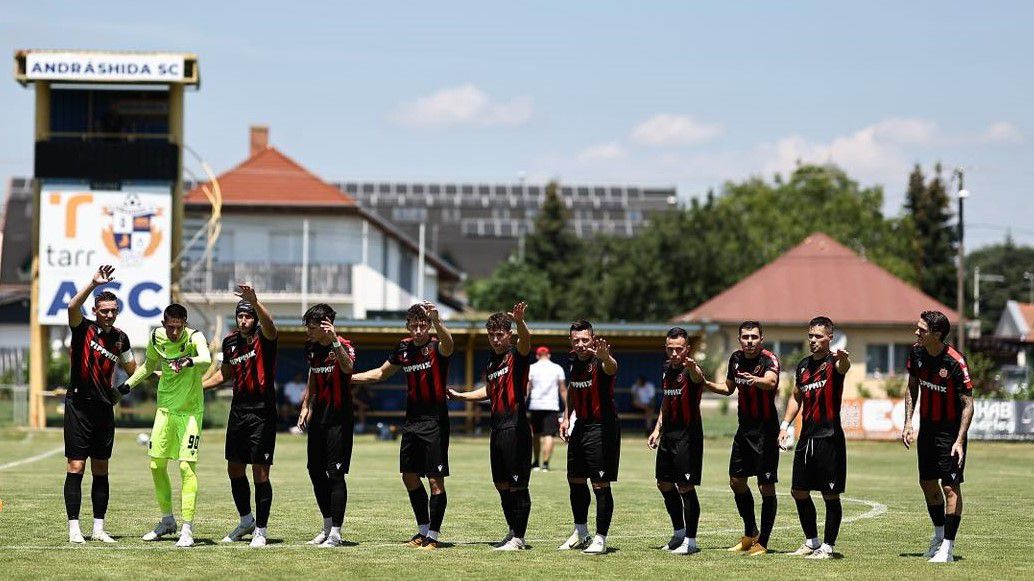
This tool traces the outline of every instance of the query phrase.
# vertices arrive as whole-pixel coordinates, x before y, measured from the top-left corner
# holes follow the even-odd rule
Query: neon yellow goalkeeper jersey
[[[157,406],[171,413],[178,414],[201,415],[203,411],[203,400],[202,377],[211,362],[211,356],[206,339],[201,332],[185,327],[177,341],[170,340],[164,327],[153,330],[147,347],[145,362],[127,382],[130,387],[134,387],[157,370],[161,372],[158,388]],[[184,357],[189,357],[193,362],[193,366],[182,368],[178,373],[173,370],[171,362]]]

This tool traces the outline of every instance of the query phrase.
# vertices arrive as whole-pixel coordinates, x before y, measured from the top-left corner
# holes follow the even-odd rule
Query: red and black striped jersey
[[[837,370],[834,357],[831,353],[820,359],[809,356],[800,361],[796,369],[796,387],[802,394],[801,407],[802,427],[800,437],[826,437],[842,431],[840,414],[845,376]]]
[[[516,427],[519,422],[526,421],[526,407],[529,370],[532,360],[531,352],[522,356],[515,346],[501,354],[492,353],[486,369],[487,390],[491,405],[491,419],[493,429]]]
[[[318,342],[309,341],[304,348],[309,365],[312,422],[324,425],[349,425],[353,423],[353,408],[351,394],[351,374],[346,374],[338,363],[336,354],[331,345],[323,345]],[[355,348],[345,339],[338,337],[339,341],[354,364],[355,358]]]
[[[616,377],[605,372],[599,359],[594,356],[584,360],[578,358],[575,352],[571,352],[569,359],[568,380],[568,390],[572,411],[577,417],[577,421],[587,424],[608,423],[616,421],[617,417],[614,401],[614,388]]]
[[[688,430],[702,434],[702,427],[700,413],[700,403],[704,385],[703,381],[694,383],[686,367],[674,367],[666,364],[663,371],[662,384],[663,396],[661,406],[661,411],[663,419],[662,428],[665,432]]]
[[[223,364],[230,366],[232,373],[233,395],[231,406],[246,410],[274,409],[276,405],[275,373],[277,349],[277,339],[268,340],[257,326],[256,331],[250,339],[237,330],[233,331],[224,338],[222,345]]]
[[[935,424],[958,425],[961,421],[962,395],[971,395],[973,388],[964,356],[952,346],[946,346],[938,355],[932,355],[923,347],[916,344],[911,351],[906,363],[906,368],[911,376],[918,380],[921,394],[919,403],[921,424]]]
[[[120,329],[113,327],[106,331],[95,322],[84,317],[78,326],[71,328],[72,334],[70,349],[70,386],[69,395],[79,401],[96,400],[113,405],[110,395],[116,364],[130,356],[131,348],[128,336]]]
[[[439,341],[437,337],[431,337],[429,341],[421,346],[415,344],[411,338],[402,339],[388,360],[390,364],[401,367],[407,383],[406,419],[411,420],[427,418],[438,418],[447,413],[447,380],[450,357],[442,355],[438,349]]]
[[[780,363],[775,354],[763,348],[759,355],[752,359],[747,359],[742,350],[735,351],[729,359],[727,379],[733,381],[738,391],[738,419],[741,427],[752,428],[771,423],[778,423],[775,401],[778,389],[766,390],[751,384],[746,380],[737,377],[737,372],[745,372],[760,378],[770,371],[774,371],[778,377],[780,370]]]

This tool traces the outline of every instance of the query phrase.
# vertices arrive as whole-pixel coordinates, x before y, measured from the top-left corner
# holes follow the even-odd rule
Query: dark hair
[[[589,321],[582,319],[575,321],[571,323],[570,327],[569,334],[578,331],[590,331],[590,334],[594,334],[593,326]]]
[[[923,311],[920,316],[921,320],[927,323],[929,331],[938,334],[941,341],[945,341],[950,332],[951,327],[948,318],[941,311]]]
[[[243,312],[248,313],[257,318],[257,312],[254,306],[250,303],[244,300],[240,300],[237,304],[235,308],[235,316]]]
[[[738,335],[742,335],[744,329],[757,328],[759,332],[759,335],[763,335],[763,329],[762,324],[758,321],[752,320],[748,320],[742,322],[739,326],[738,331]]]
[[[102,291],[104,292],[97,293],[94,298],[94,302],[95,306],[101,302],[109,301],[118,302],[116,295],[110,291]]]
[[[809,328],[811,327],[818,326],[825,327],[829,333],[833,332],[835,328],[833,321],[829,318],[825,316],[817,316],[809,321]]]
[[[684,328],[678,327],[672,327],[667,333],[667,338],[669,339],[684,338],[688,342],[689,337],[688,333]]]
[[[430,318],[424,308],[423,305],[418,303],[409,307],[406,313],[406,324],[407,326],[415,322],[423,322],[430,323]]]
[[[503,312],[496,312],[491,315],[486,322],[486,330],[490,332],[494,330],[511,331],[511,321],[508,315]]]
[[[318,303],[307,310],[303,316],[303,324],[307,325],[312,324],[318,324],[325,320],[328,320],[334,322],[336,315],[336,313],[332,307],[325,303]]]
[[[177,303],[173,303],[166,307],[163,315],[165,319],[174,319],[186,321],[187,319],[187,309],[182,305]]]

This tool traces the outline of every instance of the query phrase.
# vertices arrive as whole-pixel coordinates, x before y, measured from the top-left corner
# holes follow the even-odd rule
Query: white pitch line
[[[120,550],[140,551],[161,550],[177,550],[169,543],[157,543],[141,546],[113,546],[109,544],[85,545],[59,545],[55,546],[37,545],[12,545],[0,546],[0,550]],[[878,518],[888,511],[887,505],[871,500],[842,497],[844,501],[866,505],[870,509],[862,514],[844,518],[842,522],[847,525],[865,519]],[[251,550],[248,543],[215,543],[211,545],[197,545],[192,550],[219,549]],[[405,548],[403,541],[388,543],[360,543],[353,547],[342,547],[341,550],[358,549]],[[278,550],[291,549],[298,549],[318,551],[319,547],[303,544],[276,543],[268,545],[266,549]],[[486,544],[495,539],[471,540],[455,540],[443,539],[447,543],[453,545],[467,545]],[[608,538],[621,539],[638,539],[661,538],[657,535],[608,535]],[[734,533],[742,531],[742,528],[708,531],[704,532],[703,536]],[[556,542],[557,538],[551,539],[527,539],[528,544]],[[795,529],[795,525],[775,526],[773,530]],[[782,496],[789,496],[789,493],[778,493]]]
[[[10,462],[0,465],[0,471],[35,462],[57,454],[63,451],[63,447],[57,447],[46,452],[30,457]]]

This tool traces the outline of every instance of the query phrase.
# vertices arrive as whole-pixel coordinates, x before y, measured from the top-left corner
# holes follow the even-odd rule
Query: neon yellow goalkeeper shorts
[[[156,413],[149,444],[149,457],[193,462],[197,462],[200,442],[202,419],[201,415],[174,414],[160,407]]]

